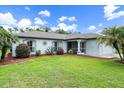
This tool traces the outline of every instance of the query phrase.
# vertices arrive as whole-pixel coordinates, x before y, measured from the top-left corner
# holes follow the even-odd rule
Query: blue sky
[[[6,25],[17,26],[21,28],[24,28],[30,26],[37,26],[35,27],[42,26],[46,26],[50,27],[54,30],[61,28],[67,31],[71,31],[88,32],[98,32],[102,30],[102,29],[106,27],[117,26],[123,26],[124,24],[124,6],[115,6],[111,5],[107,6],[93,5],[86,5],[78,6],[80,5],[74,6],[70,6],[72,5],[67,6],[65,5],[61,6],[57,5],[52,6],[48,5],[39,5],[32,6],[23,5],[19,6],[0,6],[0,25]]]

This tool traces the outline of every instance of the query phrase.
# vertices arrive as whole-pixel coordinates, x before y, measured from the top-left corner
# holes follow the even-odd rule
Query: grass
[[[114,60],[104,60],[100,59],[83,57],[75,56],[44,56],[46,57],[35,58],[27,62],[20,63],[7,65],[5,66],[0,66],[0,87],[25,87],[23,88],[30,87],[63,87],[61,88],[66,87],[83,87],[87,88],[94,87],[92,88],[101,87],[124,87],[124,65],[116,63]]]

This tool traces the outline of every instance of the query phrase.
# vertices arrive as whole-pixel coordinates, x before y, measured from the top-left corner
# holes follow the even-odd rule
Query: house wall
[[[115,53],[115,51],[112,47],[108,46],[104,45],[106,44],[101,44],[99,47],[100,55],[105,56],[109,55],[107,56],[113,56]]]
[[[53,40],[45,40],[37,39],[36,42],[36,50],[41,50],[41,53],[44,54],[45,54],[45,52],[47,48],[52,46],[53,45],[52,41],[53,43]],[[43,42],[46,42],[46,45],[43,44]]]
[[[46,51],[48,47],[52,47],[53,46],[53,42],[56,41],[57,41],[58,45],[57,43],[58,47],[62,47],[64,51],[65,54],[67,52],[67,48],[66,41],[58,40],[53,40],[39,39],[32,39],[20,38],[19,43],[13,44],[12,47],[12,56],[16,56],[15,52],[16,48],[16,46],[17,46],[21,43],[26,43],[26,40],[34,40],[35,42],[35,50],[41,50],[41,54],[45,54],[45,50]],[[36,52],[31,52],[32,55],[36,54],[34,53]],[[44,43],[44,42],[46,42],[45,46]]]
[[[111,47],[103,45],[105,44],[99,45],[98,46],[98,42],[94,39],[95,40],[87,40],[86,43],[86,54],[90,55],[99,56],[113,55],[114,53],[114,49]],[[35,44],[35,50],[41,50],[41,53],[44,54],[45,54],[45,52],[48,47],[52,47],[53,46],[53,42],[56,41],[58,42],[58,47],[62,47],[64,51],[64,53],[67,53],[67,41],[57,40],[53,40],[39,39],[28,39],[28,40],[32,40],[36,41]],[[27,40],[26,38],[20,38],[19,42],[15,44],[12,45],[12,56],[16,56],[15,52],[16,48],[16,46],[20,44],[21,43],[27,43],[23,40]],[[34,52],[30,53],[33,55],[36,53]],[[44,45],[44,42],[46,42],[46,45]]]
[[[99,55],[99,49],[98,44],[96,40],[87,40],[86,43],[86,54],[91,55]]]
[[[101,44],[99,45],[97,40],[87,40],[86,43],[86,54],[90,55],[101,56],[110,56],[114,55],[114,49],[113,48],[109,46],[105,46],[105,44]]]
[[[44,39],[40,40],[42,39],[37,39],[36,42],[36,50],[41,50],[43,55],[44,53],[45,55],[45,51],[46,51],[48,47],[50,47],[54,46],[53,43],[54,42],[56,41],[58,46],[58,47],[62,47],[64,51],[65,54],[66,52],[66,41],[58,40],[44,40],[46,39],[42,40]],[[47,42],[46,46],[45,44],[44,46],[43,42]]]

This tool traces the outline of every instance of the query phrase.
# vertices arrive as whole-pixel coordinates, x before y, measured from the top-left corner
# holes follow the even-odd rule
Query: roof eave
[[[44,39],[51,40],[49,39],[54,40],[76,40],[80,39],[87,40],[97,39],[97,37],[91,38],[70,38],[66,39],[54,38],[48,38],[36,37],[23,36],[17,36],[20,38],[27,38],[40,39]]]
[[[66,40],[64,39],[52,38],[45,38],[37,37],[33,37],[21,36],[17,36],[20,38],[28,38],[37,39],[41,39],[54,40]]]

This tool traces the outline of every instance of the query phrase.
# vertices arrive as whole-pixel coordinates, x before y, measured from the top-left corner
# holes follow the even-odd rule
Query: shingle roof
[[[100,34],[90,33],[86,33],[82,34],[78,33],[68,34],[60,34],[52,32],[45,32],[35,31],[32,31],[28,32],[24,32],[16,34],[18,37],[23,37],[34,38],[38,38],[51,39],[60,39],[64,40],[71,39],[80,39],[78,38],[84,39],[88,39],[95,38]]]
[[[92,38],[98,38],[96,37],[100,36],[100,34],[92,33],[84,33],[86,34],[82,34],[87,38],[89,39]]]
[[[61,34],[50,32],[45,32],[35,31],[32,31],[28,32],[18,33],[17,36],[22,37],[26,37],[39,38],[45,38],[50,39],[48,38],[53,39],[65,39],[66,35],[65,34]]]
[[[82,38],[86,38],[83,34],[75,33],[71,34],[68,34],[66,37],[66,39],[71,39]]]

